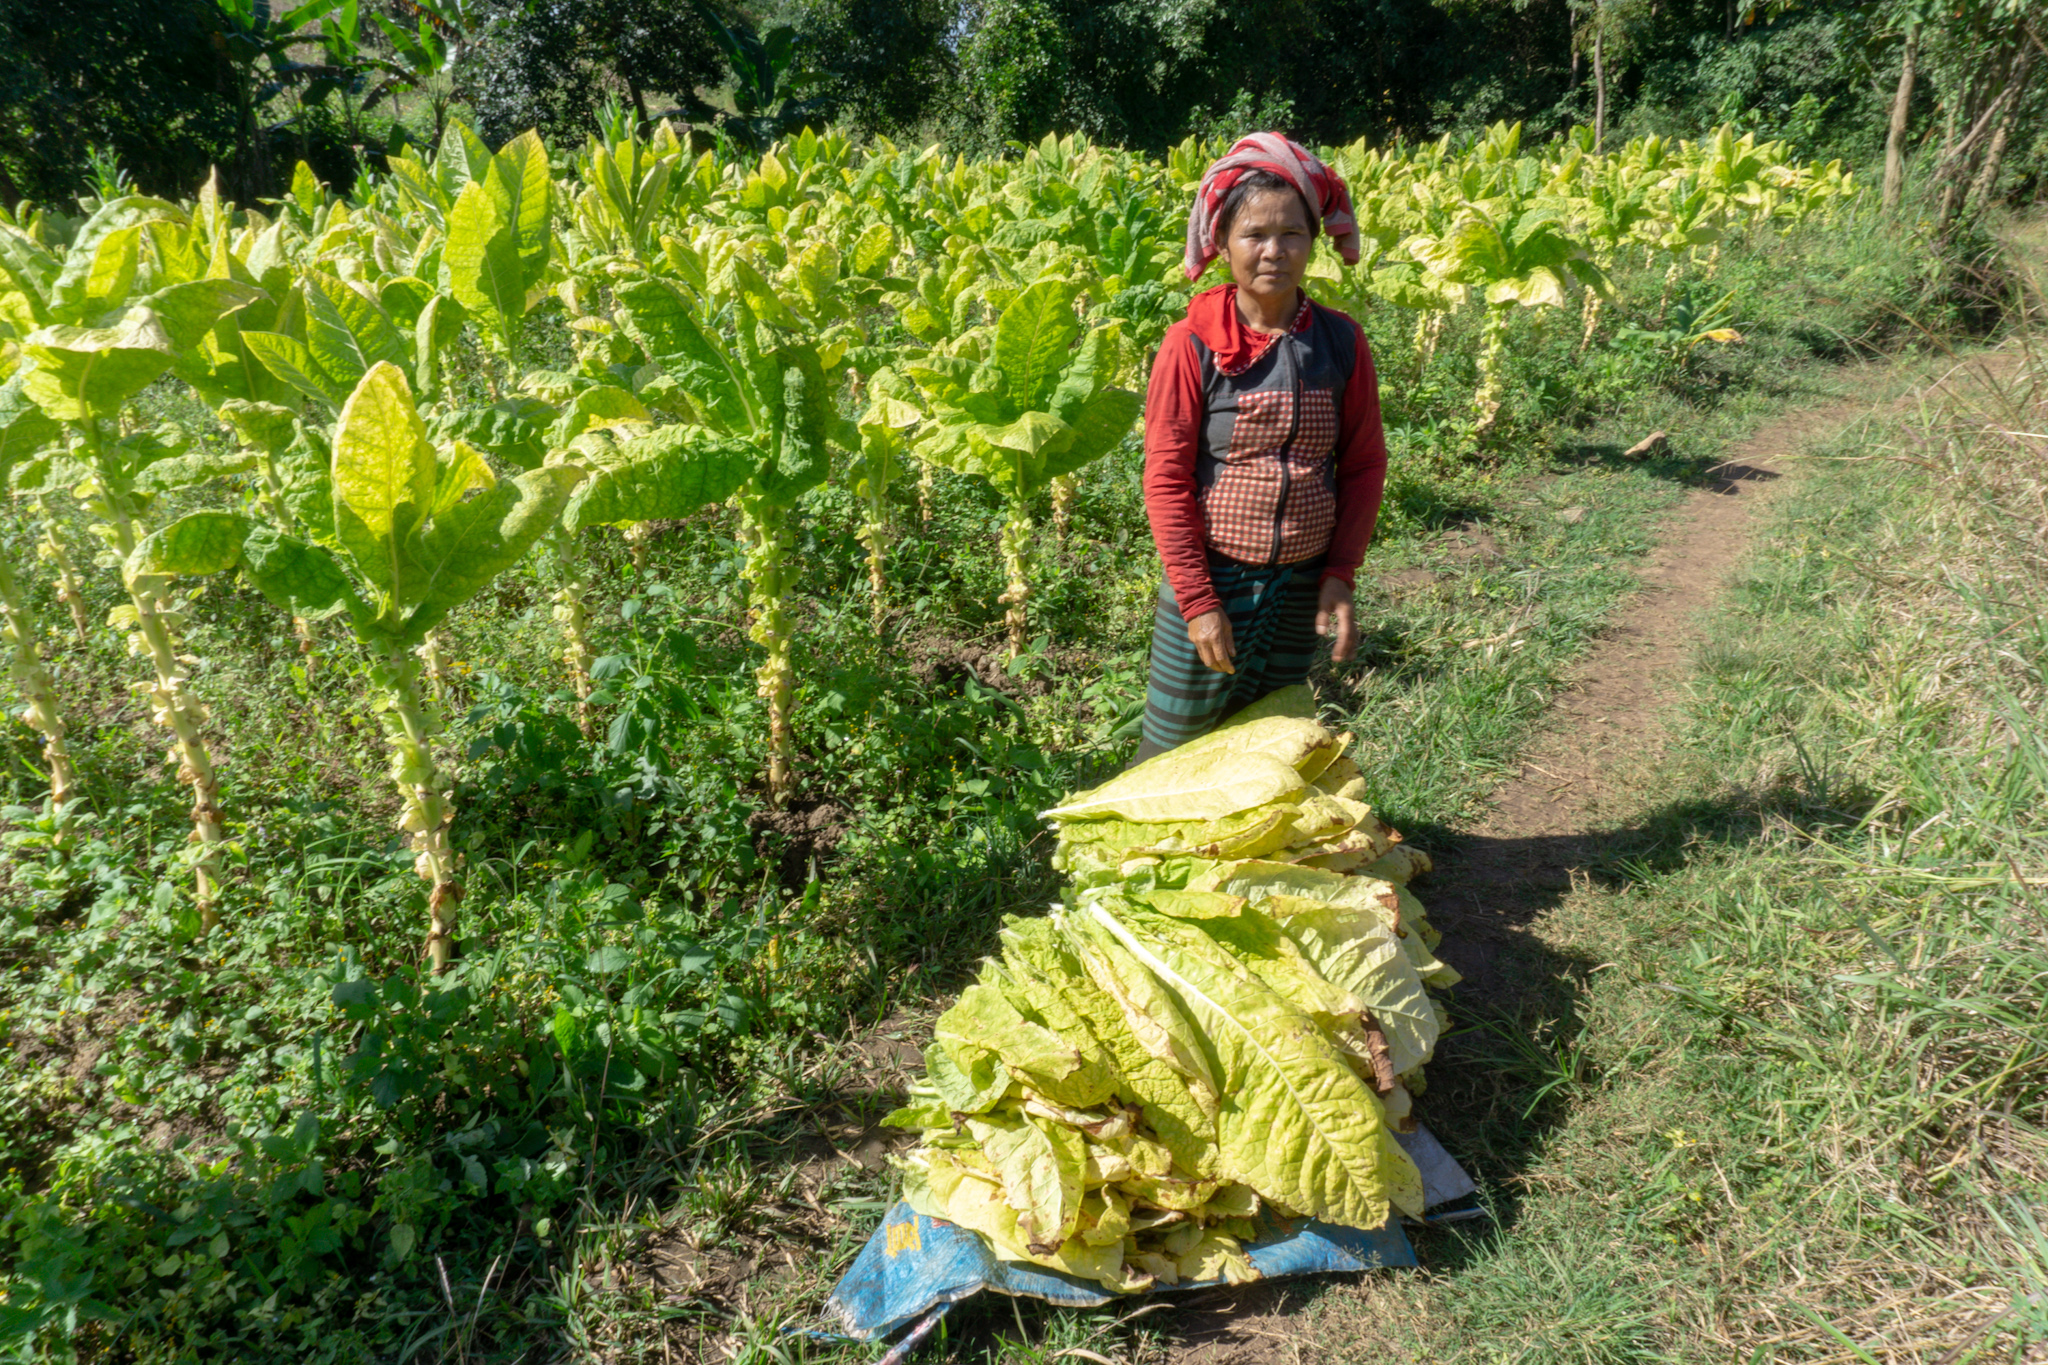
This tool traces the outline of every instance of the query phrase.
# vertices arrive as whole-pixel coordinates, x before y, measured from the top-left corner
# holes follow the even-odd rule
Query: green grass
[[[577,735],[549,612],[558,567],[540,556],[444,631],[467,878],[464,969],[453,981],[421,979],[422,888],[394,839],[377,732],[355,705],[362,663],[337,637],[303,661],[284,621],[241,587],[211,583],[195,597],[188,637],[215,726],[237,856],[224,939],[198,944],[179,888],[184,801],[127,686],[138,670],[114,642],[58,654],[93,821],[68,867],[51,860],[33,810],[11,814],[0,1009],[14,1057],[0,1082],[0,1260],[15,1279],[0,1325],[88,1359],[503,1360],[743,1347],[760,1360],[811,1349],[775,1333],[814,1307],[890,1199],[889,1180],[834,1157],[895,1102],[867,1055],[841,1042],[898,1033],[909,1046],[1009,913],[1036,911],[1058,892],[1035,813],[1128,756],[1156,574],[1130,448],[1088,472],[1070,545],[1051,553],[1034,607],[1044,643],[1008,669],[997,663],[996,503],[966,480],[939,479],[928,526],[902,489],[890,632],[874,639],[850,499],[828,487],[804,507],[798,727],[806,752],[795,815],[767,820],[757,783],[764,720],[739,632],[738,551],[724,516],[666,526],[637,566],[623,540],[591,538],[605,731],[595,744]],[[1765,415],[1869,385],[1826,335],[1868,336],[1895,312],[1946,325],[1925,297],[1913,242],[1806,234],[1724,257],[1724,284],[1768,282],[1744,346],[1682,366],[1656,343],[1631,343],[1618,363],[1576,367],[1569,320],[1517,319],[1515,396],[1493,459],[1469,460],[1457,432],[1472,376],[1453,337],[1418,379],[1393,318],[1364,319],[1381,346],[1396,463],[1384,529],[1362,597],[1366,658],[1321,680],[1354,723],[1378,803],[1410,831],[1457,825],[1503,774],[1568,666],[1631,586],[1660,514]],[[1551,1084],[1535,1126],[1502,1129],[1500,1151],[1533,1152],[1618,1056],[1583,1004],[1539,1040],[1503,1034],[1502,1115]],[[962,1309],[947,1346],[957,1358],[1045,1359],[1063,1349],[1170,1350],[1156,1317],[1107,1331],[1111,1317],[996,1305]],[[1593,1267],[1629,1260],[1626,1242],[1590,1258],[1552,1247],[1555,1286],[1588,1322],[1606,1313]],[[1659,280],[1630,275],[1611,325],[1654,326]],[[17,800],[36,794],[35,745],[11,726],[4,778]],[[1618,453],[1657,426],[1673,432],[1672,458],[1638,466]],[[32,556],[28,508],[0,520],[6,554]],[[1685,1194],[1694,1167],[1642,1139]],[[101,619],[118,592],[102,565],[89,604]],[[1487,1253],[1433,1246],[1434,1265]],[[60,498],[73,545],[91,534]]]
[[[1874,424],[1848,434],[1792,487],[1738,582],[1731,609],[1702,655],[1684,736],[1604,867],[1536,927],[1549,952],[1598,968],[1569,982],[1559,1048],[1460,1048],[1445,1070],[1486,1064],[1508,1105],[1491,1113],[1430,1114],[1456,1146],[1525,1152],[1516,1167],[1482,1164],[1501,1214],[1492,1230],[1430,1236],[1421,1247],[1427,1274],[1323,1293],[1308,1321],[1321,1358],[1577,1362],[1749,1360],[1976,1361],[2031,1359],[2048,1337],[2040,1208],[2048,1192],[2048,1027],[2038,1004],[2048,951],[2048,749],[2039,721],[2048,669],[2048,566],[2037,521],[2045,451],[2037,435],[2048,412],[2048,369],[2011,351],[1990,359],[1997,383],[1959,378],[1960,400],[1933,404],[1920,423]],[[1528,1120],[1516,1102],[1545,1092]]]

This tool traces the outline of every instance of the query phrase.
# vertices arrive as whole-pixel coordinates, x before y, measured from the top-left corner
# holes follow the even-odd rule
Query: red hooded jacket
[[[1145,409],[1144,502],[1169,585],[1185,620],[1222,608],[1208,573],[1211,556],[1258,565],[1300,563],[1324,557],[1323,577],[1350,583],[1371,539],[1382,499],[1387,459],[1373,361],[1362,331],[1350,317],[1306,300],[1287,334],[1259,334],[1245,325],[1237,310],[1233,283],[1194,296],[1185,319],[1168,329],[1152,368]]]

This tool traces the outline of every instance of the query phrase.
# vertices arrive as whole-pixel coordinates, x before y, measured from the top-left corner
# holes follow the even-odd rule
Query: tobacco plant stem
[[[64,810],[71,797],[74,781],[70,758],[65,741],[66,728],[57,704],[52,679],[41,658],[38,643],[40,633],[32,608],[20,591],[10,565],[0,559],[0,611],[4,611],[6,625],[0,629],[11,648],[11,666],[18,690],[27,702],[27,722],[44,737],[44,757],[50,789],[51,808],[60,840],[70,824]]]
[[[577,725],[586,742],[595,738],[595,728],[589,699],[592,691],[590,669],[595,657],[587,636],[587,612],[584,601],[588,586],[584,576],[584,562],[571,532],[556,531],[554,545],[563,578],[563,586],[554,596],[553,618],[559,626],[564,644],[561,658],[570,668],[577,697]]]
[[[766,658],[757,671],[757,694],[767,703],[769,720],[767,785],[771,804],[779,809],[792,792],[794,747],[792,727],[793,679],[790,626],[785,601],[790,575],[789,560],[794,541],[787,508],[764,498],[743,495],[740,500],[743,533],[747,551],[745,575],[749,591],[749,638],[766,651]]]
[[[1008,586],[997,602],[1008,609],[1005,617],[1008,633],[1010,659],[1017,658],[1024,652],[1027,635],[1027,602],[1030,595],[1030,579],[1033,523],[1026,505],[1020,500],[1012,503],[1001,532],[1001,552]]]
[[[1475,436],[1483,440],[1493,428],[1500,408],[1501,372],[1508,313],[1506,306],[1489,306],[1484,317],[1478,366],[1479,383],[1474,402],[1477,421]]]
[[[178,777],[193,789],[191,842],[198,846],[193,859],[195,885],[194,898],[200,917],[202,934],[210,934],[221,924],[217,906],[220,871],[220,845],[226,842],[217,775],[201,728],[209,716],[203,703],[189,692],[184,661],[180,660],[162,607],[169,580],[158,575],[139,576],[128,588],[138,627],[129,642],[131,653],[148,653],[155,673],[154,686],[139,685],[137,690],[147,692],[155,721],[172,731],[174,744],[167,757],[177,765]],[[137,525],[126,487],[106,477],[97,423],[85,424],[87,447],[101,475],[104,501],[119,556],[124,563],[138,542]]]
[[[56,519],[40,504],[44,538],[38,549],[39,557],[48,559],[57,569],[57,597],[67,606],[81,643],[90,643],[90,634],[82,584],[75,570],[68,547],[61,538]]]
[[[211,933],[220,923],[216,902],[220,874],[219,847],[225,840],[217,777],[201,728],[209,716],[203,704],[189,692],[184,664],[178,659],[170,630],[161,613],[156,587],[161,581],[152,576],[139,579],[129,593],[137,614],[138,636],[151,659],[156,675],[155,685],[147,689],[156,722],[172,730],[176,743],[168,756],[178,764],[178,776],[192,787],[194,803],[190,813],[195,828],[191,840],[199,846],[194,862],[195,896],[203,933]]]
[[[461,888],[455,879],[455,861],[447,831],[452,818],[451,784],[435,763],[430,744],[440,725],[422,700],[418,685],[420,660],[400,647],[383,651],[372,665],[372,678],[383,698],[379,714],[393,758],[390,773],[403,801],[400,826],[416,852],[415,872],[429,884],[430,929],[425,946],[434,973],[444,972],[454,955]]]
[[[1055,543],[1064,550],[1078,492],[1078,475],[1065,475],[1054,479],[1051,484],[1051,498]]]

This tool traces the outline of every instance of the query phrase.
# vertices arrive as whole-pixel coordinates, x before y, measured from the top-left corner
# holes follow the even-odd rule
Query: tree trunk
[[[1903,47],[1900,77],[1891,110],[1886,149],[1882,205],[1886,212],[1896,211],[1902,195],[1904,182],[1904,147],[1908,127],[1910,105],[1914,89],[1918,40],[1918,28],[1908,28]]]
[[[1988,206],[1995,192],[2010,133],[2026,95],[2026,86],[2032,73],[2033,52],[2024,52],[2013,75],[2006,97],[2007,102],[1993,133],[1982,164],[1970,186],[1966,204],[1980,210]]]
[[[1607,98],[1607,90],[1604,63],[1604,32],[1596,27],[1592,62],[1596,95],[1594,125],[1594,151],[1597,155],[1603,149]],[[1602,19],[1596,18],[1596,23],[1601,23]]]

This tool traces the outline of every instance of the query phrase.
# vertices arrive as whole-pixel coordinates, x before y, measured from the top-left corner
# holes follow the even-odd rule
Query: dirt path
[[[1488,818],[1440,860],[1441,870],[1428,879],[1425,898],[1469,984],[1460,993],[1494,1001],[1515,991],[1496,966],[1503,947],[1570,890],[1574,873],[1600,861],[1618,826],[1641,803],[1643,779],[1666,750],[1668,726],[1712,609],[1723,595],[1785,470],[1780,462],[1870,410],[1866,402],[1848,400],[1783,415],[1734,448],[1712,484],[1693,491],[1667,515],[1657,548],[1641,572],[1642,590],[1609,625],[1569,676],[1539,735],[1522,756],[1517,773],[1493,793]]]
[[[1658,547],[1642,571],[1643,590],[1610,624],[1567,680],[1544,728],[1522,757],[1517,773],[1494,792],[1487,819],[1439,857],[1439,869],[1416,888],[1446,939],[1445,957],[1468,978],[1457,994],[1502,1009],[1529,983],[1517,940],[1534,950],[1532,922],[1570,891],[1575,873],[1600,862],[1619,829],[1641,803],[1646,779],[1668,746],[1668,725],[1709,618],[1779,486],[1785,460],[1871,410],[1869,401],[1848,400],[1788,414],[1765,425],[1732,451],[1713,484],[1694,491],[1666,517]],[[1288,1321],[1309,1291],[1305,1286],[1277,1284],[1194,1296],[1176,1324],[1174,1360],[1190,1365],[1289,1365],[1311,1360],[1299,1325]]]

